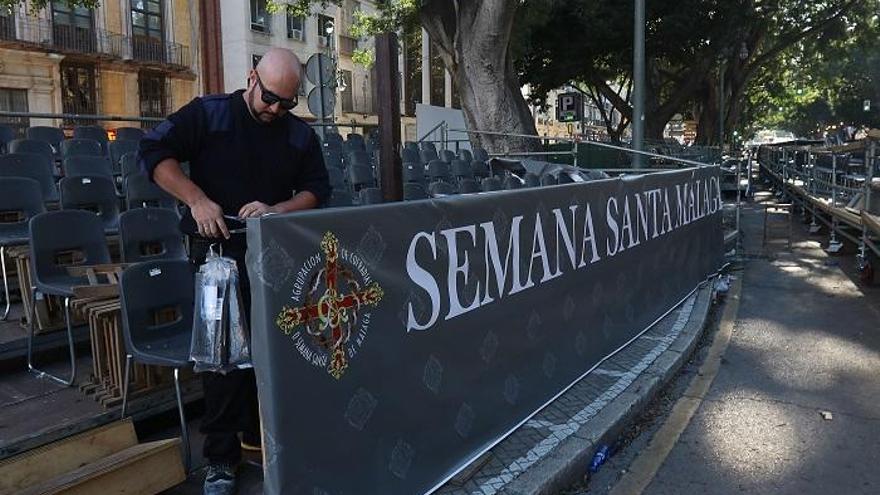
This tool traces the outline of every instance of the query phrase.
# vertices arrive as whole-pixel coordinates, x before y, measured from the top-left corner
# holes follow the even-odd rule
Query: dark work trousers
[[[253,369],[233,370],[226,374],[206,372],[202,374],[205,410],[200,430],[206,437],[202,453],[211,463],[224,463],[237,464],[241,459],[240,441],[237,433],[246,433],[259,439],[259,418],[256,381]],[[246,242],[244,234],[233,234],[230,240],[222,242],[222,256],[234,259],[238,268],[243,307],[248,323],[250,322],[250,288],[245,262]],[[216,239],[210,241],[190,236],[190,260],[194,265],[194,270],[204,263],[210,244],[215,243],[214,249],[217,253]]]

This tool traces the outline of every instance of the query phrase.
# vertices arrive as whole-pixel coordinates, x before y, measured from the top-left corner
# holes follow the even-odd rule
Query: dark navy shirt
[[[252,117],[242,96],[243,89],[230,94],[197,97],[145,135],[140,143],[139,160],[141,167],[152,180],[155,167],[164,159],[173,158],[190,164],[190,178],[209,198],[220,206],[226,215],[237,215],[241,207],[250,202],[259,201],[271,206],[290,199],[295,192],[309,191],[317,197],[320,204],[324,204],[330,193],[328,174],[324,162],[320,144],[313,128],[289,112],[269,124],[259,123]],[[181,220],[185,231],[190,230],[187,226],[194,225],[191,218]]]

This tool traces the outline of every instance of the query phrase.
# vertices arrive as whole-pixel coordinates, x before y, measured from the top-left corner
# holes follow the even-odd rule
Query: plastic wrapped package
[[[196,372],[214,372],[225,373],[232,370],[251,367],[248,329],[240,293],[238,269],[234,260],[216,254],[212,247],[207,254],[205,263],[201,266],[195,277],[195,309],[193,313],[193,335],[190,354]]]

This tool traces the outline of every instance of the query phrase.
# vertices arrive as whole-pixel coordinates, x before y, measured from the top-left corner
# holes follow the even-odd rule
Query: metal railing
[[[152,38],[140,37],[131,37],[97,28],[87,28],[64,24],[55,24],[51,20],[17,14],[0,16],[0,45],[11,45],[27,49],[36,49],[66,53],[74,53],[125,60],[133,60],[173,66],[179,68],[189,68],[191,64],[191,56],[189,47],[178,43],[160,41]]]

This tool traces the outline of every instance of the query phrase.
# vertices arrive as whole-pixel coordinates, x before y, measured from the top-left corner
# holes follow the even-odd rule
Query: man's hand
[[[275,210],[270,206],[258,201],[254,201],[243,206],[237,215],[241,218],[247,218],[258,217],[270,213],[275,213]]]
[[[204,197],[191,205],[191,213],[197,225],[199,234],[204,237],[214,238],[222,236],[227,239],[231,238],[223,217],[223,212],[219,205],[218,205],[206,197]]]

